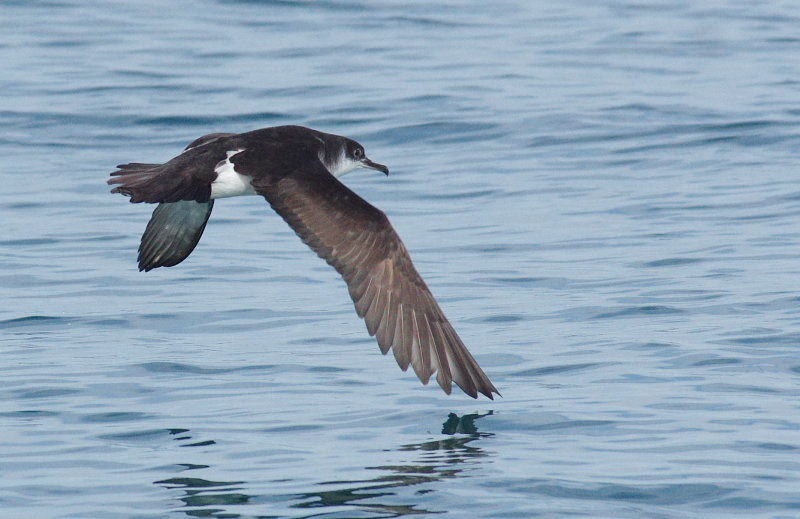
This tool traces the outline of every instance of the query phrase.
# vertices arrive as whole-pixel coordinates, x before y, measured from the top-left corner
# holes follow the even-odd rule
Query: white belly
[[[217,177],[211,184],[211,199],[256,194],[250,182],[251,180],[250,176],[240,174],[235,171],[234,164],[229,160],[232,156],[245,150],[241,149],[231,151],[227,151],[227,158],[216,165],[215,170]]]

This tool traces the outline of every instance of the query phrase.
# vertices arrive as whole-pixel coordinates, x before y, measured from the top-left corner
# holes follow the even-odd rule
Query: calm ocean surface
[[[0,517],[18,518],[386,518],[406,515],[510,518],[800,518],[800,4],[793,2],[709,1],[603,2],[322,1],[83,2],[69,0],[0,3]],[[491,401],[425,387],[382,355],[357,318],[338,274],[309,251],[260,197],[221,200],[193,256],[177,267],[140,274],[135,250],[152,208],[109,194],[106,177],[118,162],[164,162],[201,134],[278,125],[299,124],[355,138],[393,172],[389,177],[364,169],[345,178],[347,184],[388,214],[442,307],[504,397]]]

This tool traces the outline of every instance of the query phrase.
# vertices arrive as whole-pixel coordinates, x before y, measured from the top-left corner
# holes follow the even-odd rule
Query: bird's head
[[[389,174],[388,168],[384,165],[373,162],[367,157],[363,146],[354,140],[342,137],[340,137],[332,142],[326,142],[325,157],[323,161],[328,169],[335,177],[339,177],[356,169],[361,168],[368,168],[380,171],[387,175]]]

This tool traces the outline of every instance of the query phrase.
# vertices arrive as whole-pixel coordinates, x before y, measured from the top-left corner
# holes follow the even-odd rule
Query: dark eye
[[[355,148],[352,153],[353,153],[353,157],[356,159],[360,159],[363,158],[364,154],[364,150],[361,148]]]

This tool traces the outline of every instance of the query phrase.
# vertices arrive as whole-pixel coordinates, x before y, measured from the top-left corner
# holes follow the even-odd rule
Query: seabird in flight
[[[219,133],[206,135],[194,141],[178,156],[163,164],[130,163],[117,166],[108,183],[116,186],[111,191],[129,196],[132,203],[157,203],[142,237],[138,255],[139,269],[144,271],[177,265],[191,253],[200,239],[216,199],[244,195],[261,195],[309,247],[338,271],[345,281],[358,315],[365,319],[369,334],[375,336],[383,354],[392,349],[400,368],[405,371],[410,363],[421,382],[426,385],[433,372],[441,388],[449,395],[452,381],[474,399],[480,392],[491,399],[498,392],[462,342],[412,263],[409,253],[384,214],[341,183],[337,178],[358,168],[372,168],[388,175],[388,167],[369,160],[360,144],[351,139],[298,126],[279,126],[239,134]]]

